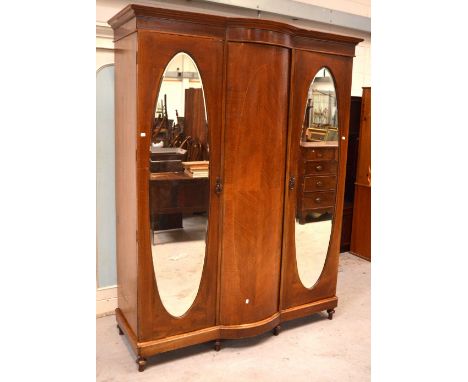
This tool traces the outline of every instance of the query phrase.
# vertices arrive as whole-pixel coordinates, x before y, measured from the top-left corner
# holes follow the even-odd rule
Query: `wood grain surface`
[[[281,251],[285,160],[286,146],[289,70],[289,51],[283,48],[253,44],[229,43],[227,77],[227,107],[226,114],[224,171],[225,175],[224,202],[222,279],[220,307],[220,321],[222,325],[247,323],[261,320],[277,312]]]
[[[139,340],[157,339],[212,326],[216,324],[217,284],[218,257],[220,242],[218,235],[220,204],[220,198],[215,192],[216,178],[221,176],[221,145],[222,111],[219,107],[219,99],[222,99],[223,51],[223,42],[208,39],[175,35],[143,30],[139,32],[138,63],[138,151],[137,156],[138,164],[139,204],[139,264],[138,292],[139,306]],[[205,261],[201,280],[197,296],[190,309],[181,317],[174,317],[165,310],[159,295],[153,266],[150,231],[149,184],[150,179],[149,160],[150,134],[155,106],[165,67],[178,52],[185,52],[191,57],[199,69],[204,91],[207,111],[208,137],[210,146],[209,207],[209,219]],[[143,138],[141,132],[146,133]]]
[[[116,230],[118,304],[130,327],[136,332],[138,324],[137,305],[138,256],[137,241],[137,207],[137,170],[135,165],[137,106],[135,102],[136,95],[137,75],[135,63],[137,47],[137,35],[133,34],[115,44],[115,90],[116,94],[115,103],[115,141],[116,149],[115,153],[116,181]]]
[[[129,5],[109,21],[114,29],[116,56],[116,157],[117,246],[119,298],[116,320],[137,354],[140,371],[147,363],[142,357],[206,341],[251,336],[273,329],[278,333],[280,322],[337,307],[336,287],[345,173],[352,67],[355,46],[361,39],[307,30],[269,20],[230,18],[135,5]],[[153,267],[149,216],[150,152],[151,128],[154,121],[154,111],[164,71],[171,59],[179,52],[187,53],[197,65],[203,85],[208,121],[208,142],[210,147],[209,192],[209,219],[205,261],[198,293],[191,308],[181,317],[171,316],[162,305]],[[319,178],[327,185],[336,178],[338,187],[328,202],[336,201],[331,207],[324,207],[324,211],[335,211],[330,246],[322,275],[312,289],[304,288],[298,277],[295,255],[294,230],[297,186],[290,188],[290,177],[297,177],[301,130],[309,84],[322,66],[328,68],[335,81],[339,115],[339,147],[303,148],[309,150],[315,166],[322,160],[332,161],[325,173],[319,169],[306,184],[311,195],[330,192],[316,189]]]
[[[299,277],[296,260],[295,221],[296,203],[298,188],[290,189],[286,186],[282,264],[281,295],[281,310],[314,302],[323,299],[335,297],[338,269],[340,240],[346,165],[347,142],[350,102],[352,62],[352,58],[302,51],[294,51],[292,62],[292,78],[290,108],[290,115],[287,178],[293,176],[298,177],[299,166],[301,159],[301,153],[300,140],[307,99],[307,93],[311,82],[319,69],[326,67],[330,72],[334,80],[338,106],[339,139],[338,156],[338,162],[331,168],[327,167],[327,171],[335,172],[337,176],[336,196],[332,227],[331,238],[324,267],[320,277],[315,285],[309,289],[304,287]],[[319,176],[322,171],[315,171],[320,161],[304,163]]]
[[[359,139],[358,158],[356,174],[353,215],[353,221],[351,237],[350,252],[367,260],[371,261],[371,162],[371,88],[365,87],[363,91],[361,113],[361,122]]]

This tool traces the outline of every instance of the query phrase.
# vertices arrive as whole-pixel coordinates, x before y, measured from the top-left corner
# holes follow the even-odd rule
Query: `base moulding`
[[[252,337],[277,328],[283,322],[303,317],[326,310],[329,312],[329,318],[331,319],[338,301],[337,296],[292,308],[285,309],[263,320],[252,323],[240,325],[231,325],[227,326],[219,325],[173,336],[149,341],[138,342],[136,335],[133,331],[119,308],[116,309],[116,318],[118,327],[126,336],[132,348],[139,359],[149,357],[164,352],[211,341],[225,339],[238,339]]]

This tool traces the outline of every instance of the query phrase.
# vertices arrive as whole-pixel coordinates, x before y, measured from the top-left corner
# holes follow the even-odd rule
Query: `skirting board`
[[[101,317],[109,315],[115,314],[115,310],[118,306],[117,301],[118,301],[117,296],[117,286],[109,286],[111,287],[99,288],[96,291],[96,318]]]

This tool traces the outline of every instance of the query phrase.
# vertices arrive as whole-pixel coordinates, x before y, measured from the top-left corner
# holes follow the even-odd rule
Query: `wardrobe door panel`
[[[221,280],[220,321],[221,325],[238,325],[255,322],[268,318],[278,312],[278,295],[279,291],[286,149],[289,75],[289,49],[278,47],[245,43],[228,43],[226,124],[225,128],[224,161],[223,233]]]
[[[291,94],[287,176],[298,180],[297,186],[292,188],[286,186],[282,267],[281,310],[286,310],[300,306],[327,300],[331,306],[336,299],[336,284],[338,269],[345,172],[351,84],[352,58],[305,51],[294,50],[292,60],[292,87],[295,91]],[[324,73],[318,82],[318,87],[311,89],[311,83],[318,73]],[[326,191],[318,188],[332,179]],[[316,180],[323,175],[329,176],[324,180]],[[311,188],[310,179],[313,179],[315,188]],[[288,313],[295,314],[299,311],[291,309]],[[326,146],[327,156],[323,151]],[[316,258],[319,250],[320,259]],[[306,190],[315,192],[302,192]]]
[[[139,190],[138,198],[139,212],[139,227],[138,238],[139,252],[138,265],[140,277],[138,287],[139,313],[139,340],[163,338],[214,326],[216,322],[216,298],[218,259],[219,196],[215,193],[216,178],[220,176],[222,111],[218,101],[222,99],[223,57],[223,42],[218,40],[166,34],[148,31],[139,31],[138,68],[138,150],[137,154]],[[209,159],[209,177],[189,178],[184,172],[181,161],[192,161],[189,150],[181,157],[183,151],[171,149],[166,152],[154,146],[171,137],[163,133],[167,126],[160,129],[165,114],[171,120],[181,123],[178,117],[174,117],[176,108],[180,118],[188,108],[188,94],[197,90],[200,94],[196,109],[202,117],[197,125],[204,133],[198,137],[210,153],[200,152],[205,156],[198,159]],[[169,286],[178,282],[173,278],[186,276],[185,284],[189,286],[190,278],[194,278],[190,291]],[[162,244],[177,237],[172,253],[166,253]],[[193,273],[194,256],[200,259],[201,275]],[[187,122],[185,127],[194,135],[195,119],[191,118],[191,123]],[[167,93],[167,114],[160,105]],[[190,301],[182,302],[180,294],[190,296]],[[176,293],[176,288],[180,292],[170,300],[167,293]],[[203,221],[201,225],[193,227],[193,221]],[[181,270],[183,263],[188,265],[186,271]],[[203,101],[206,107],[205,116]],[[184,107],[184,92],[186,102]]]
[[[160,298],[167,312],[176,317],[182,317],[191,307],[198,292],[205,258],[208,222],[209,190],[209,149],[206,138],[209,126],[207,121],[202,79],[195,62],[185,53],[179,53],[172,58],[166,68],[159,93],[156,107],[152,135],[150,165],[150,221],[152,232],[153,265]],[[196,110],[197,118],[188,118],[191,109]],[[176,147],[185,140],[183,147]],[[181,103],[181,98],[185,98],[185,104]],[[197,95],[190,98],[188,94]]]

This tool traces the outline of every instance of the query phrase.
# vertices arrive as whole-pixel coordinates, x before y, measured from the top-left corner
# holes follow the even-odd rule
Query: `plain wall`
[[[96,206],[97,258],[97,282],[99,288],[117,284],[116,275],[116,222],[115,199],[115,132],[114,109],[114,64],[102,66],[98,71],[96,78],[96,181]]]

